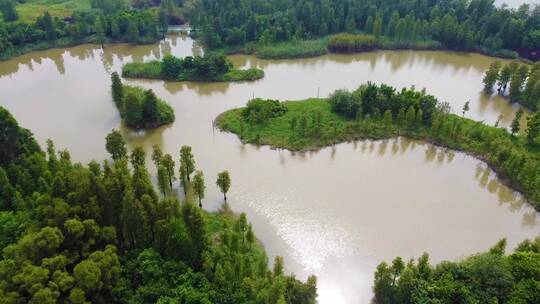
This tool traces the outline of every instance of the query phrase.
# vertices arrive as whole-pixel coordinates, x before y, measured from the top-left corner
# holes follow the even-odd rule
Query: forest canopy
[[[144,150],[135,147],[129,154],[120,133],[114,130],[107,137],[107,149],[113,158],[100,163],[93,161],[87,165],[73,162],[68,150],[57,151],[52,141],[47,141],[46,151],[42,151],[29,131],[19,127],[16,121],[6,109],[0,107],[0,125],[2,150],[0,167],[0,295],[4,303],[228,303],[244,303],[248,302],[314,304],[316,297],[316,277],[310,277],[305,284],[284,273],[283,258],[277,257],[272,270],[268,268],[267,258],[244,214],[237,216],[226,210],[216,213],[207,213],[193,203],[195,162],[190,147],[182,147],[180,155],[180,183],[186,192],[186,199],[181,203],[169,188],[161,188],[176,180],[174,157],[155,147],[151,159],[164,173],[166,184],[159,183],[162,195],[158,194],[151,183]]]
[[[266,44],[282,41],[309,39],[342,32],[354,33],[359,31],[379,37],[387,37],[397,41],[436,41],[450,49],[471,50],[511,56],[516,51],[526,55],[540,49],[540,6],[524,4],[517,9],[502,7],[496,7],[493,0],[408,1],[320,0],[287,1],[275,0],[200,0],[191,2],[192,6],[188,13],[190,22],[206,46],[213,48],[255,42]]]

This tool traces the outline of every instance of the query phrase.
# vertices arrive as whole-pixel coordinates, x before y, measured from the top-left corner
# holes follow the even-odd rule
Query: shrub
[[[331,105],[331,108],[333,112],[337,113],[349,118],[355,118],[361,105],[361,101],[358,95],[343,89],[334,92],[330,97],[329,101]]]
[[[266,100],[258,98],[249,101],[246,106],[242,111],[242,115],[243,119],[252,123],[262,124],[272,118],[279,117],[283,115],[287,112],[287,108],[277,100]]]

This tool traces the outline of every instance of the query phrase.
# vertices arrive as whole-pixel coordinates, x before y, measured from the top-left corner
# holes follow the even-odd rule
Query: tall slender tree
[[[229,189],[230,189],[231,181],[230,176],[228,171],[224,171],[220,173],[219,173],[217,177],[216,183],[217,185],[220,189],[224,196],[224,200],[227,201],[227,197],[226,195]]]
[[[202,208],[202,199],[204,198],[205,194],[205,190],[206,188],[204,180],[204,176],[202,171],[196,171],[194,176],[193,183],[193,188],[196,193],[198,197],[199,205],[200,208]]]

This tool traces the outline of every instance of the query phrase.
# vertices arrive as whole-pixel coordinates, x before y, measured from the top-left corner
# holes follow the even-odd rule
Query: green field
[[[17,5],[16,9],[19,15],[20,20],[28,22],[31,21],[35,21],[38,17],[43,15],[47,11],[53,16],[63,18],[71,16],[72,12],[76,10],[90,10],[90,0],[28,0],[27,2]]]

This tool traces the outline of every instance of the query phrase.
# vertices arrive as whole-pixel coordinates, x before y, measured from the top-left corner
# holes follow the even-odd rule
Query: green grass
[[[492,169],[498,173],[500,179],[513,188],[521,192],[529,199],[536,209],[540,211],[540,190],[535,187],[539,183],[515,173],[512,163],[508,161],[514,154],[529,162],[529,168],[537,168],[540,161],[540,152],[537,146],[526,144],[525,136],[511,136],[505,129],[492,127],[460,116],[449,114],[443,118],[448,126],[453,125],[452,130],[456,130],[457,124],[461,127],[460,131],[451,131],[450,135],[438,131],[434,131],[429,127],[422,125],[409,125],[395,122],[385,123],[382,118],[347,119],[332,112],[328,99],[309,99],[302,101],[288,101],[283,103],[288,110],[285,114],[279,117],[270,119],[262,124],[252,123],[244,119],[241,114],[242,109],[235,109],[222,113],[216,120],[216,124],[220,129],[237,134],[244,143],[264,145],[296,151],[314,150],[337,143],[365,139],[383,139],[401,136],[432,142],[437,145],[450,148],[468,153],[486,162]],[[320,112],[320,127],[316,128],[312,122],[312,113]],[[307,116],[307,128],[301,129],[297,119],[303,115]],[[294,117],[298,122],[293,130],[291,122]]]
[[[260,69],[255,68],[252,68],[244,70],[238,69],[233,69],[223,76],[223,81],[252,81],[260,79],[264,77],[264,71]]]
[[[161,79],[161,64],[159,60],[154,60],[145,63],[141,62],[137,62],[129,63],[123,66],[122,71],[122,76],[126,78],[136,78],[157,79]]]
[[[326,39],[319,39],[317,40],[310,40],[298,41],[284,42],[266,46],[258,47],[256,51],[256,57],[264,59],[286,59],[303,58],[320,56],[328,53],[327,44]]]
[[[249,124],[244,121],[241,115],[242,109],[234,109],[226,112],[220,115],[217,120],[218,126],[222,129],[238,134],[243,142],[267,145],[294,150],[309,150],[325,146],[340,141],[340,136],[334,139],[333,134],[324,133],[318,137],[310,137],[291,132],[290,121],[293,117],[314,111],[320,110],[322,114],[322,122],[324,131],[330,129],[330,124],[334,122],[339,131],[339,134],[343,134],[343,130],[348,124],[347,120],[330,111],[330,106],[326,99],[309,99],[301,102],[295,101],[283,102],[288,110],[285,115],[270,120],[263,124]]]
[[[34,22],[38,17],[43,15],[47,10],[53,17],[65,18],[71,16],[74,10],[90,10],[90,0],[27,0],[27,3],[18,4],[16,7],[20,20],[26,22]]]

